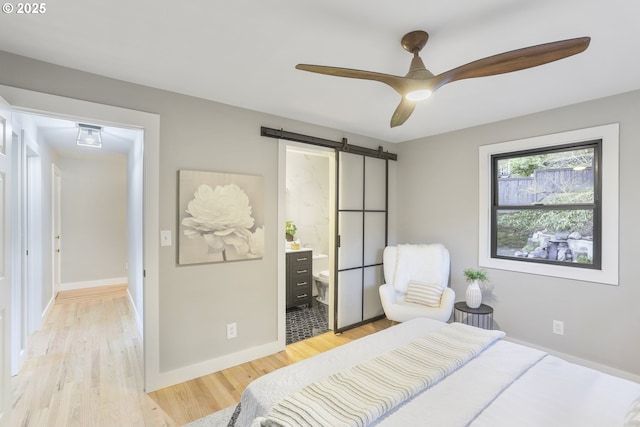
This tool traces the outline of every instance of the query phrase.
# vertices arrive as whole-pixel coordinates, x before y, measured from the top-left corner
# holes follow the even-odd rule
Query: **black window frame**
[[[603,139],[591,139],[574,143],[501,153],[491,155],[491,207],[490,254],[491,258],[532,263],[567,266],[577,268],[601,270],[602,266],[602,154]],[[593,203],[567,204],[545,204],[536,203],[529,205],[499,205],[498,183],[499,179],[498,166],[498,161],[501,160],[533,155],[567,151],[586,148],[593,148],[594,152],[593,162],[594,178],[594,198]],[[593,255],[591,264],[533,258],[499,255],[497,244],[497,214],[499,210],[538,210],[542,211],[561,210],[593,210]]]

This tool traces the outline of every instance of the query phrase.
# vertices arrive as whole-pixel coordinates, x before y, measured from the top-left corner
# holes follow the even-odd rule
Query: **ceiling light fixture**
[[[78,123],[78,133],[76,142],[78,146],[82,146],[96,148],[101,148],[102,144],[101,131],[102,127],[93,125]]]
[[[405,97],[408,100],[417,102],[425,100],[431,96],[432,92],[432,91],[424,89],[422,90],[415,90],[406,94]]]

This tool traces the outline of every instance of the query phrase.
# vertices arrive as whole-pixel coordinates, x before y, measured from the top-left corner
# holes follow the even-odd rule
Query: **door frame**
[[[11,327],[12,319],[12,307],[13,303],[12,294],[12,268],[13,258],[11,254],[13,249],[12,230],[12,187],[11,176],[13,159],[11,150],[14,140],[14,134],[12,128],[12,111],[9,101],[0,96],[0,117],[2,121],[0,128],[0,155],[0,245],[3,245],[0,249],[0,426],[8,426],[12,404],[12,398],[10,377],[13,353],[12,345],[13,335]]]
[[[11,292],[11,376],[16,375],[25,357],[27,332],[25,326],[25,317],[27,310],[25,303],[26,299],[26,290],[23,284],[26,277],[26,259],[25,254],[26,248],[25,223],[24,218],[26,207],[25,176],[26,157],[25,156],[24,131],[13,126],[10,164],[11,172],[11,187],[8,195],[11,200],[11,256],[11,276],[10,280]]]
[[[42,93],[8,86],[0,85],[0,96],[6,99],[16,111],[72,119],[81,118],[86,121],[101,123],[119,127],[139,129],[144,131],[143,167],[144,171],[143,244],[144,273],[143,286],[143,332],[144,389],[147,393],[165,386],[160,369],[159,311],[159,190],[160,115],[156,114]]]
[[[41,228],[38,224],[38,219],[42,218],[40,196],[41,196],[40,163],[38,148],[31,134],[24,130],[24,124],[16,115],[12,115],[15,139],[12,156],[13,206],[13,222],[14,268],[12,282],[12,312],[12,350],[11,375],[17,375],[26,357],[26,346],[29,335],[41,327],[41,314],[38,309],[41,294],[37,291],[42,285],[40,256],[42,251]]]

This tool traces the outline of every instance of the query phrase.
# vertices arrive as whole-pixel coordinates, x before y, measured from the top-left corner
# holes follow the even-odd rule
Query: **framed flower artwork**
[[[200,171],[180,170],[178,174],[178,229],[178,265],[186,265],[256,259],[262,258],[264,253],[264,178],[259,176]]]

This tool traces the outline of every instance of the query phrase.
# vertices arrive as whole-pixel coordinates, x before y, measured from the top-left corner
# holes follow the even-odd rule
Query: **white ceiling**
[[[181,2],[161,0],[115,0],[109,1],[63,0],[46,3],[46,12],[38,16],[3,15],[0,30],[0,46],[2,50],[114,78],[169,90],[394,142],[399,142],[615,94],[640,88],[640,59],[637,53],[640,46],[640,2],[633,0],[452,0],[448,1],[416,0],[381,1],[377,0],[238,0],[234,1],[200,0]],[[400,96],[381,83],[319,75],[293,69],[298,62],[361,69],[403,76],[408,70],[411,56],[399,46],[404,33],[417,29],[428,31],[431,38],[421,54],[427,68],[436,74],[486,56],[557,40],[590,35],[592,45],[582,54],[532,69],[504,75],[459,81],[445,86],[420,105],[405,124],[392,130],[388,124]]]
[[[64,157],[85,159],[90,158],[99,158],[103,159],[107,156],[126,156],[137,141],[140,130],[121,128],[101,125],[102,148],[86,147],[77,146],[76,141],[78,130],[77,122],[66,119],[45,116],[27,113],[18,113],[23,123],[29,122],[37,129],[38,141],[49,145],[59,156]]]

